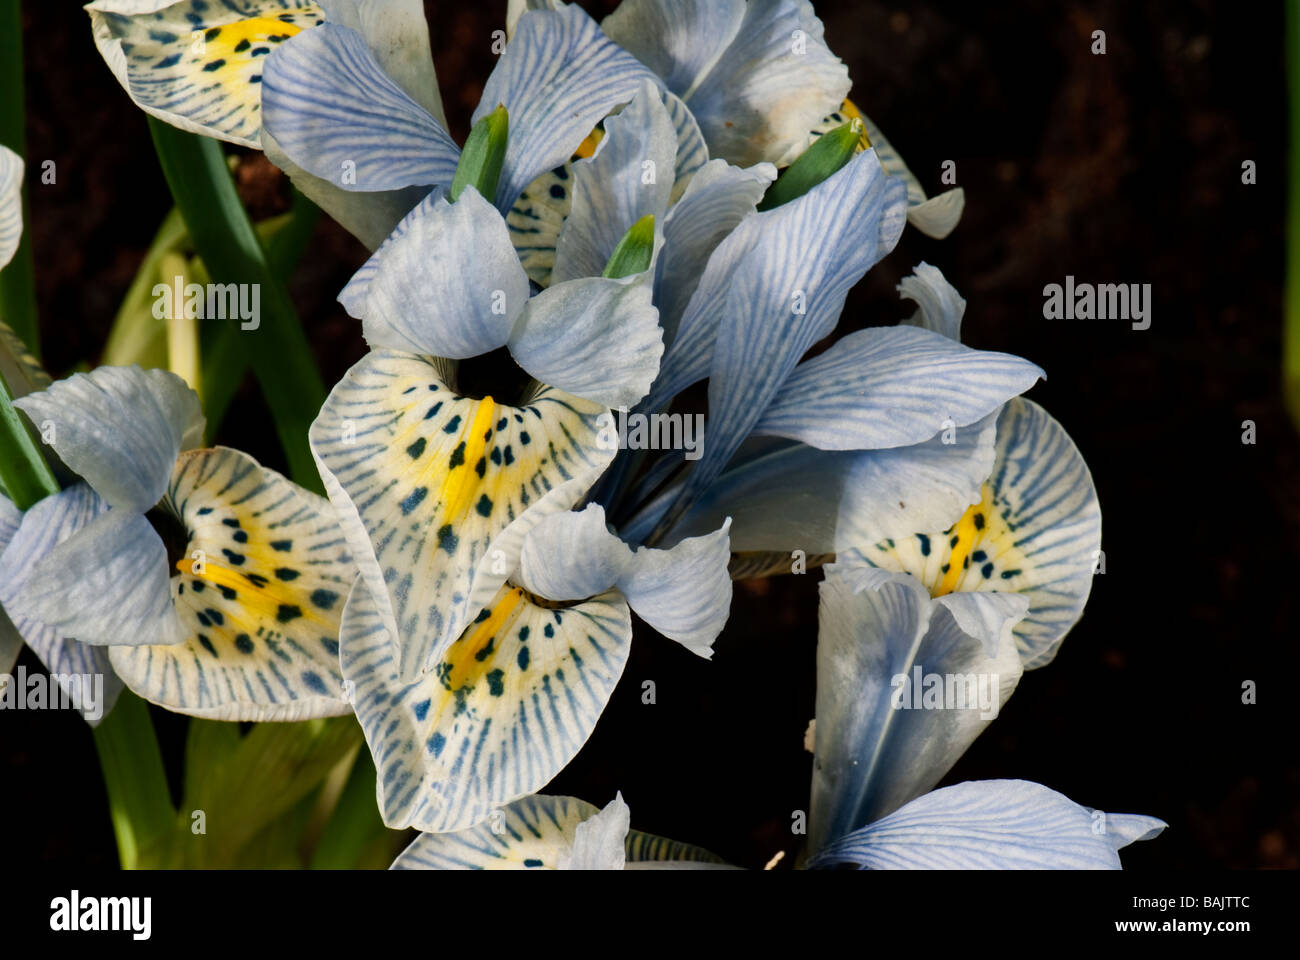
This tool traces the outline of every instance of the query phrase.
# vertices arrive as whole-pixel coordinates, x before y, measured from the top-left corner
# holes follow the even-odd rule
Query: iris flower
[[[554,513],[537,523],[524,537],[513,573],[465,632],[442,653],[432,673],[412,684],[400,681],[393,649],[371,592],[359,581],[344,615],[341,656],[356,711],[379,771],[377,792],[381,814],[388,825],[437,832],[460,830],[484,822],[498,809],[543,787],[572,759],[592,732],[627,663],[632,635],[631,610],[664,635],[705,658],[728,616],[731,596],[726,525],[711,535],[681,542],[671,550],[631,549],[607,529],[603,511],[593,504],[583,511]]]
[[[60,459],[85,481],[29,509],[0,561],[6,608],[17,623],[47,632],[39,636],[69,637],[106,653],[115,673],[138,694],[175,712],[226,720],[291,720],[348,713],[337,657],[339,617],[355,572],[329,504],[238,451],[223,447],[196,449],[205,426],[197,397],[179,377],[165,371],[104,367],[60,381],[15,402],[45,433]]]
[[[394,862],[391,869],[406,870],[487,869],[727,869],[727,865],[708,850],[630,829],[630,812],[620,793],[603,810],[572,797],[532,795],[505,806],[495,821],[452,833],[421,833]]]
[[[932,198],[877,126],[846,97],[851,85],[846,68],[825,45],[824,28],[808,0],[625,0],[600,23],[604,33],[655,72],[666,88],[681,99],[695,117],[711,155],[745,167],[764,161],[783,166],[801,154],[812,139],[855,118],[864,125],[864,146],[873,147],[886,171],[907,183],[907,221],[930,237],[943,238],[956,226],[964,206],[964,191],[958,186]],[[511,31],[525,10],[562,9],[560,0],[509,0],[506,30]],[[544,192],[534,192],[544,202]]]
[[[98,704],[81,703],[82,714],[93,727],[113,708],[123,684],[112,670],[106,649],[89,646],[15,613],[15,602],[33,566],[60,541],[72,535],[106,508],[86,484],[78,484],[38,502],[24,514],[5,496],[0,497],[0,675],[9,676],[25,642],[70,696],[80,693],[72,677],[103,676],[102,698]],[[18,246],[22,230],[21,188],[24,166],[20,156],[0,145],[0,269],[8,263]],[[49,385],[48,377],[9,328],[0,323],[0,333],[6,341],[0,350],[0,374],[17,397]]]

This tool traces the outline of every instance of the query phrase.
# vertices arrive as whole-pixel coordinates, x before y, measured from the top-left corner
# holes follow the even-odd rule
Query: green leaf
[[[0,92],[0,143],[25,158],[25,109],[21,17],[19,0],[0,0]],[[31,222],[26,188],[21,189],[24,228],[18,248],[10,262],[0,273],[0,319],[7,323],[21,339],[33,356],[39,357],[39,341],[32,253],[27,225]]]
[[[164,842],[177,817],[172,805],[161,756],[147,704],[129,691],[123,691],[112,710],[102,719],[93,734],[108,795],[110,812],[122,867],[128,869],[154,865],[159,844]]]
[[[451,203],[457,199],[465,186],[472,185],[490,204],[495,202],[499,179],[506,151],[508,139],[508,114],[504,105],[498,105],[494,110],[479,121],[471,131],[460,157],[448,194]]]
[[[347,782],[317,845],[310,865],[312,869],[388,868],[396,854],[396,846],[404,834],[385,828],[376,801],[376,770],[368,750],[360,749],[353,763]]]
[[[802,196],[840,170],[854,156],[863,134],[863,123],[855,118],[823,135],[788,167],[768,189],[757,207],[759,211],[769,210]]]
[[[24,512],[40,499],[58,492],[59,486],[48,464],[15,407],[7,384],[0,380],[0,482],[14,505]]]
[[[646,215],[634,223],[619,242],[612,254],[602,274],[605,278],[619,279],[642,272],[649,268],[653,254],[655,235],[655,215]]]
[[[176,129],[150,116],[149,123],[162,169],[194,244],[214,282],[256,284],[260,293],[260,318],[255,329],[236,329],[268,404],[294,481],[317,492],[323,491],[307,441],[307,431],[325,398],[325,389],[309,345],[284,286],[272,268],[236,192],[218,142]],[[239,319],[218,321],[239,328]]]

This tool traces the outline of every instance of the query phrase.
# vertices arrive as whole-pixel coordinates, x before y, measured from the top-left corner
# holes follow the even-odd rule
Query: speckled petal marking
[[[458,395],[433,360],[382,349],[365,356],[335,388],[309,432],[312,448],[361,570],[400,649],[401,676],[409,683],[430,670],[513,571],[509,539],[547,512],[570,509],[606,467],[616,451],[600,448],[600,417],[606,408],[546,386],[519,407]]]
[[[184,525],[188,540],[172,578],[173,603],[190,634],[186,642],[172,646],[119,647],[113,650],[113,664],[132,689],[149,700],[181,713],[227,720],[295,720],[348,713],[338,659],[338,633],[344,602],[356,574],[330,504],[238,451],[220,447],[181,454],[163,506]]]
[[[379,771],[379,804],[386,824],[395,828],[410,826],[436,832],[463,829],[485,821],[497,807],[539,790],[565,767],[589,737],[625,666],[631,642],[631,618],[627,604],[616,591],[561,609],[540,605],[519,588],[509,584],[446,651],[433,672],[414,684],[402,685],[395,672],[392,650],[365,586],[359,583],[349,602],[341,641],[344,676],[355,685],[354,705]]]
[[[1089,592],[1100,545],[1100,510],[1091,477],[1081,455],[1061,426],[1034,402],[1017,397],[1007,404],[998,421],[996,458],[993,473],[982,488],[982,499],[949,529],[881,542],[860,552],[860,558],[872,566],[914,574],[936,597],[959,591],[1000,591],[1024,594],[1030,599],[1029,613],[1013,630],[1027,669],[1049,663],[1066,632],[1078,621]]]
[[[210,135],[248,146],[258,146],[261,123],[261,78],[264,61],[275,48],[302,30],[323,23],[324,15],[316,3],[303,0],[186,0],[153,13],[131,15],[96,11],[96,28],[102,41],[118,40],[125,60],[125,83],[133,98],[144,108],[186,120]]]

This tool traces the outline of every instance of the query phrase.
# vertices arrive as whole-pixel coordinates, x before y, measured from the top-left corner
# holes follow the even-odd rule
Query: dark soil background
[[[1300,780],[1292,683],[1300,673],[1295,621],[1300,550],[1300,443],[1280,404],[1280,354],[1285,114],[1281,5],[1195,2],[820,3],[829,44],[851,67],[854,100],[885,130],[930,191],[938,193],[940,164],[953,159],[968,202],[960,227],[943,243],[911,231],[849,298],[844,327],[891,322],[911,312],[893,287],[922,259],[938,265],[969,301],[963,335],[971,345],[1026,355],[1050,375],[1029,394],[1065,424],[1091,464],[1103,506],[1106,573],[1097,577],[1088,610],[1051,666],[1026,675],[1001,716],[945,779],[1023,778],[1041,782],[1090,807],[1158,815],[1171,825],[1161,838],[1124,851],[1127,868],[1292,868],[1300,865]],[[710,847],[741,865],[760,867],[780,849],[792,863],[791,812],[807,808],[811,760],[800,744],[813,711],[817,573],[738,585],[731,621],[711,664],[648,632],[639,635],[625,676],[589,745],[549,789],[603,804],[622,789],[637,827]],[[85,14],[63,1],[24,4],[29,171],[55,159],[57,185],[29,181],[44,355],[56,376],[99,354],[117,307],[170,201],[145,124],[95,52]],[[0,723],[5,843],[15,861],[112,866],[117,860],[91,736],[75,714],[15,713]],[[343,230],[322,219],[291,288],[329,384],[365,351],[358,327],[333,300],[365,253]],[[505,2],[479,6],[429,3],[435,58],[453,130],[460,141],[494,59],[489,48]],[[1151,283],[1155,302],[1151,329],[1137,333],[1124,321],[1044,321],[1042,288],[1069,274],[1084,282]],[[243,386],[219,438],[279,467],[282,461],[254,382]],[[284,209],[287,183],[259,154],[244,153],[237,179],[256,217]],[[176,770],[184,719],[155,714]],[[1090,54],[1092,30],[1106,31],[1107,55]],[[1241,184],[1242,161],[1256,161],[1258,185]],[[1241,704],[1243,681],[1258,684],[1258,705]],[[640,703],[645,679],[656,681],[657,704]],[[1257,444],[1240,442],[1246,419],[1257,423]],[[582,4],[601,16],[613,3]]]

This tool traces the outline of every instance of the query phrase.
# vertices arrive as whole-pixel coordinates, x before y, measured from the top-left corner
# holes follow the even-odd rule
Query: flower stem
[[[13,404],[9,388],[0,377],[0,481],[14,505],[24,512],[40,499],[58,492],[59,486],[51,470]]]
[[[128,691],[123,691],[113,709],[94,730],[94,738],[108,795],[110,811],[122,869],[135,869],[148,862],[152,844],[173,827],[177,815],[171,800],[160,752],[146,702]]]

